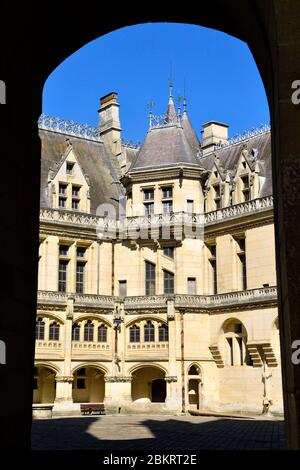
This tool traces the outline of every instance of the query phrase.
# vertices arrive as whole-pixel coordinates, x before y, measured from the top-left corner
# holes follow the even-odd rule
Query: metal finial
[[[186,100],[186,81],[184,78],[184,90],[183,105],[183,113],[185,114],[187,112],[186,109],[186,103],[187,105]]]
[[[183,97],[182,96],[178,96],[177,98],[178,108],[178,118],[180,118],[181,114],[181,104],[183,100]]]
[[[172,62],[170,62],[170,77],[169,81],[170,91],[170,99],[173,95],[173,84],[172,69]]]
[[[152,121],[153,117],[152,108],[157,104],[153,101],[150,101],[147,105],[148,108],[150,108],[149,115],[149,127],[152,128]]]

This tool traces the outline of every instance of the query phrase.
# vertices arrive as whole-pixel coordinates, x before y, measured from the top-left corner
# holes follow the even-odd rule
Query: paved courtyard
[[[197,450],[201,449],[218,450],[278,450],[286,448],[284,432],[284,424],[283,420],[257,419],[234,419],[215,417],[183,416],[122,415],[58,418],[38,420],[33,421],[32,450],[85,450],[89,449],[114,451],[119,450]]]

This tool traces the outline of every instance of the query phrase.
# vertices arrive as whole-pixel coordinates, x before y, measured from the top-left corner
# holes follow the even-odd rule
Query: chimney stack
[[[100,109],[98,110],[99,116],[99,124],[100,136],[104,143],[108,145],[115,156],[119,155],[122,151],[121,146],[121,131],[119,115],[119,108],[120,106],[117,99],[119,95],[115,92],[112,92],[100,98]]]
[[[211,152],[215,150],[215,146],[224,143],[228,141],[228,125],[215,121],[211,121],[203,125],[202,136],[202,143],[201,147],[204,155]]]

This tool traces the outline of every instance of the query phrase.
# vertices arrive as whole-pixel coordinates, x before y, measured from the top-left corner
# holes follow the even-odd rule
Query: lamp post
[[[115,331],[115,346],[114,357],[114,361],[120,372],[120,368],[119,364],[121,361],[120,357],[118,355],[118,332],[120,331],[120,327],[121,323],[125,320],[121,317],[119,310],[119,306],[117,305],[115,308],[115,310],[113,320],[113,327]]]

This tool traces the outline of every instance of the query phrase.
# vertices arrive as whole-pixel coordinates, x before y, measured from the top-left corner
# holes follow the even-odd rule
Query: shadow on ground
[[[167,417],[105,416],[97,417],[86,417],[62,418],[39,420],[33,420],[32,441],[32,450],[103,450],[107,451],[128,450],[158,450],[233,450],[277,450],[286,449],[286,445],[283,421],[273,420],[214,419],[201,417]]]

